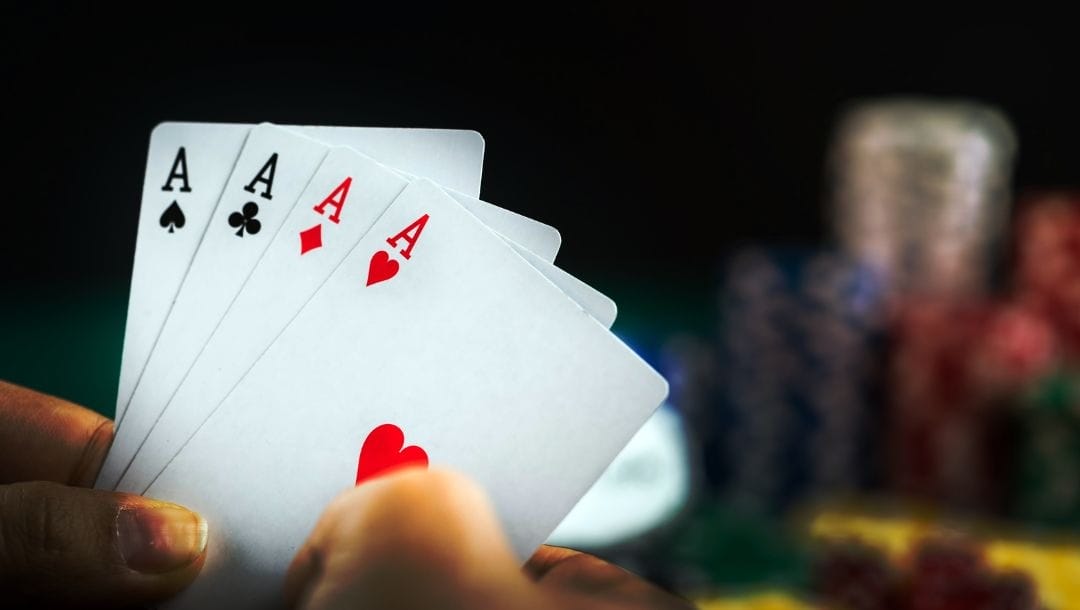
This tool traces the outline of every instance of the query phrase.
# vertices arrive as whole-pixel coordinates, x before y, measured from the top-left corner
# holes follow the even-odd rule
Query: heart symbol
[[[404,447],[404,435],[400,428],[392,424],[382,424],[371,431],[363,443],[359,456],[356,480],[356,484],[406,466],[417,466],[428,467],[428,457],[425,451],[417,446]]]
[[[376,283],[390,279],[399,271],[399,263],[395,260],[391,259],[389,254],[385,251],[379,250],[372,257],[369,264],[369,273],[366,286],[370,286]]]

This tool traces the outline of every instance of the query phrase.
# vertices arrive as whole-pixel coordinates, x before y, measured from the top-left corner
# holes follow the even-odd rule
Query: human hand
[[[610,609],[669,610],[694,608],[687,602],[616,566],[588,554],[544,545],[522,568],[509,546],[484,492],[463,476],[448,471],[408,469],[361,485],[342,494],[327,509],[291,565],[286,580],[286,600],[289,607],[307,610],[348,610],[371,608],[470,610],[494,608],[538,610],[603,610]]]
[[[25,608],[102,607],[116,608],[150,603],[170,597],[193,581],[205,559],[206,523],[196,514],[179,506],[134,495],[90,490],[114,436],[112,421],[80,406],[15,385],[0,381],[0,606]]]

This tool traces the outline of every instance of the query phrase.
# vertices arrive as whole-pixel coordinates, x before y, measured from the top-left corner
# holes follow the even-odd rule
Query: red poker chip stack
[[[816,559],[813,566],[812,584],[816,594],[828,604],[824,607],[848,610],[889,610],[902,608],[901,592],[903,583],[900,570],[892,564],[881,550],[858,540],[853,539],[830,543]]]
[[[946,538],[924,540],[917,548],[911,560],[905,607],[909,610],[1035,610],[1039,606],[1033,583],[1024,574],[1013,572],[996,572],[987,565],[981,549],[971,544]]]
[[[912,497],[940,502],[953,507],[997,513],[1004,508],[1007,490],[1002,472],[1009,463],[1006,402],[1033,379],[1046,373],[1054,364],[1056,351],[1053,331],[1042,319],[1020,307],[986,301],[968,302],[912,299],[896,307],[893,318],[893,342],[889,372],[890,408],[890,472],[893,489]]]
[[[828,544],[816,559],[812,576],[814,589],[826,608],[841,610],[1035,610],[1040,607],[1034,583],[1024,573],[996,570],[987,564],[982,547],[960,536],[936,535],[920,541],[907,556],[891,559],[880,549],[856,540],[844,540]]]
[[[1029,195],[1020,201],[1015,229],[1014,256],[1015,260],[1014,277],[1015,300],[1043,316],[1053,325],[1059,338],[1064,357],[1074,362],[1080,362],[1080,192],[1048,192]]]

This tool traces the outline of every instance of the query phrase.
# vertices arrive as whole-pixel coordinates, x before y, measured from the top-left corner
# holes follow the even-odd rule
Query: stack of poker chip
[[[827,609],[864,608],[959,610],[966,609],[1072,609],[1080,597],[1080,542],[1074,534],[1010,525],[998,519],[972,519],[970,515],[944,511],[928,505],[869,502],[823,505],[806,516],[806,527],[814,553],[813,588],[818,591]]]
[[[1023,520],[1055,526],[1080,527],[1080,372],[1063,367],[1034,385],[1022,398],[1017,415],[1016,432],[1018,439],[1013,468],[1013,483],[1010,495],[1012,515]]]
[[[884,610],[898,607],[898,592],[902,583],[900,572],[879,549],[855,539],[848,539],[829,544],[819,552],[815,560],[811,585],[817,595],[831,608],[841,608],[847,610]]]
[[[1080,192],[1049,192],[1029,196],[1020,201],[1014,232],[1014,299],[1043,316],[1053,325],[1061,343],[1065,358],[1080,363]]]
[[[1014,228],[1011,300],[1044,320],[1053,330],[1060,354],[1058,367],[1031,384],[1017,401],[1015,429],[1017,442],[1010,503],[1014,516],[1046,524],[1068,526],[1080,525],[1080,192],[1047,191],[1028,194],[1019,201]]]
[[[875,477],[873,454],[876,443],[877,388],[883,308],[882,291],[877,274],[839,254],[819,251],[747,248],[730,258],[720,300],[721,337],[718,362],[720,366],[715,450],[722,454],[709,459],[720,498],[730,506],[755,512],[776,513],[829,494],[847,493],[866,487]]]
[[[889,469],[892,488],[911,497],[935,501],[954,507],[998,514],[1004,509],[1008,492],[1006,476],[1011,457],[1009,406],[1011,399],[1027,385],[1052,369],[1057,358],[1053,330],[1041,319],[1020,307],[987,301],[912,299],[895,306],[892,322],[888,380],[889,396]]]
[[[1025,574],[1014,570],[998,571],[988,565],[984,550],[969,540],[958,536],[940,536],[924,539],[914,546],[910,555],[899,562],[890,562],[880,550],[859,541],[847,540],[829,545],[819,560],[815,572],[815,587],[826,607],[847,610],[982,610],[991,608],[1005,610],[1036,610],[1041,606],[1034,585]]]
[[[913,99],[887,99],[856,104],[841,116],[830,155],[832,222],[842,247],[855,258],[879,268],[886,275],[889,289],[895,292],[946,295],[982,294],[988,289],[996,263],[995,253],[1008,217],[1011,168],[1016,145],[1014,133],[1004,116],[992,108],[972,102]]]

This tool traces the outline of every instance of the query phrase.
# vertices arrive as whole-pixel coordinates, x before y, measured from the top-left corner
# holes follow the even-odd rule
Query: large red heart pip
[[[404,436],[402,430],[395,425],[389,423],[380,425],[372,430],[364,441],[359,456],[356,480],[356,484],[405,466],[421,466],[426,468],[428,464],[428,457],[425,451],[417,446],[404,447]]]
[[[370,286],[376,283],[390,279],[399,271],[399,263],[395,260],[390,258],[389,254],[385,251],[379,250],[371,257],[369,265],[369,271],[366,286]]]

